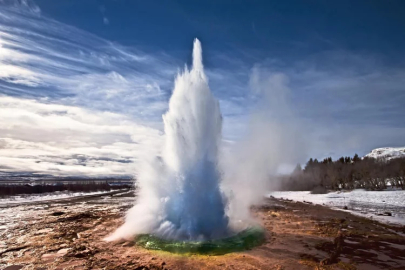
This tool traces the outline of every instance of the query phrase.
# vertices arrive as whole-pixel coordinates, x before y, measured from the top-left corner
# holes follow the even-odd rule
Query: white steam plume
[[[289,97],[288,78],[282,73],[272,73],[256,66],[252,70],[250,78],[250,88],[260,101],[250,117],[246,135],[244,139],[234,144],[227,155],[223,164],[224,176],[223,186],[229,198],[229,205],[228,216],[233,222],[232,226],[241,226],[237,221],[243,221],[242,226],[250,217],[250,206],[261,202],[268,192],[278,187],[277,177],[282,166],[295,164],[305,152],[304,145],[304,139],[300,133],[300,124],[289,103]]]
[[[276,184],[270,180],[276,175],[280,165],[293,162],[299,158],[295,154],[301,151],[297,123],[288,102],[288,81],[285,75],[263,72],[257,67],[252,70],[250,85],[252,89],[261,101],[256,111],[252,114],[246,138],[239,143],[234,144],[229,156],[219,163],[218,156],[219,143],[221,139],[222,118],[217,100],[211,94],[202,64],[201,43],[195,39],[193,54],[193,67],[177,77],[174,90],[169,103],[169,110],[163,117],[165,129],[165,146],[161,157],[151,158],[141,167],[137,178],[140,188],[136,204],[128,213],[125,222],[108,240],[130,238],[137,234],[152,233],[164,238],[187,240],[202,240],[225,237],[232,233],[246,228],[251,225],[250,206],[260,202],[265,194]]]

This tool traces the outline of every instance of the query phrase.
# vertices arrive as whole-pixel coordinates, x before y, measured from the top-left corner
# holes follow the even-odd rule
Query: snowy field
[[[110,191],[85,192],[83,192],[56,191],[58,192],[45,193],[39,194],[32,194],[28,195],[24,194],[0,198],[0,206],[5,205],[16,204],[36,202],[45,201],[49,201],[79,197],[83,197],[103,194],[112,192]]]
[[[353,213],[359,215],[375,219],[383,222],[400,224],[405,225],[405,190],[383,191],[375,191],[356,190],[349,192],[333,192],[326,194],[312,194],[308,191],[298,191],[272,192],[268,195],[281,199],[280,198],[303,202],[310,202],[316,204],[325,205],[335,209],[343,210],[343,206],[347,206],[348,210]],[[393,216],[380,216],[388,211]]]

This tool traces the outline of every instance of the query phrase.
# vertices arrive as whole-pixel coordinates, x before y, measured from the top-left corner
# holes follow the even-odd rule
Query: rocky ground
[[[218,256],[180,255],[146,250],[137,246],[131,242],[108,243],[101,240],[123,223],[123,216],[134,200],[130,193],[121,192],[117,194],[107,196],[56,202],[45,202],[0,208],[0,269],[187,269],[368,269],[405,269],[405,228],[386,225],[341,211],[331,210],[323,206],[272,199],[267,199],[262,206],[253,208],[253,213],[267,230],[266,242],[262,245],[247,251]]]

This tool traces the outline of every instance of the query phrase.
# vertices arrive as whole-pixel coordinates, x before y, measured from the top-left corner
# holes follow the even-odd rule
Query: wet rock
[[[22,246],[12,247],[1,252],[0,251],[0,256],[6,253],[11,252],[18,251],[26,248],[30,246],[27,245]]]
[[[134,245],[133,242],[129,241],[127,241],[123,243],[122,246],[125,247],[129,247]]]
[[[318,263],[319,261],[319,259],[314,256],[310,254],[307,254],[303,253],[305,254],[300,254],[300,258],[304,260],[312,261]]]
[[[46,228],[44,229],[43,229],[36,231],[35,235],[37,235],[51,232],[52,231],[54,230],[50,228]]]
[[[63,248],[65,249],[60,249],[57,253],[57,254],[62,256],[68,253],[69,250],[72,250],[69,248]]]
[[[85,213],[81,213],[73,215],[66,217],[61,218],[56,221],[60,222],[64,222],[79,221],[83,219],[92,218],[93,218],[93,215],[89,212],[83,212]]]
[[[136,270],[147,270],[151,269],[147,266],[142,265],[140,266],[139,266],[133,269]]]
[[[382,216],[392,216],[392,213],[390,212],[385,212],[383,213],[378,213],[375,215]]]
[[[47,254],[43,254],[41,257],[42,260],[46,263],[48,263],[53,261],[57,258],[62,256],[63,255],[59,256],[57,255],[59,254],[53,253],[45,253]]]
[[[11,265],[9,266],[8,266],[2,270],[18,270],[23,268],[23,265]]]
[[[331,252],[329,257],[324,259],[319,263],[322,265],[328,265],[339,262],[339,257],[342,251],[344,243],[344,237],[342,233],[340,232],[339,232],[337,237],[334,239],[332,252]]]

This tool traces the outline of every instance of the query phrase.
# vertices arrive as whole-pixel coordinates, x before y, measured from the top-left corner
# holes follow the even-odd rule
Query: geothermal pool
[[[232,252],[236,252],[250,249],[265,242],[265,231],[260,227],[251,227],[249,228],[229,237],[211,240],[199,241],[189,241],[167,240],[151,235],[141,235],[137,236],[136,241],[138,245],[148,249],[166,251],[174,253],[189,254],[198,254],[221,255]]]

